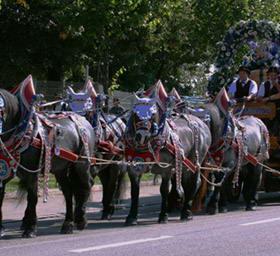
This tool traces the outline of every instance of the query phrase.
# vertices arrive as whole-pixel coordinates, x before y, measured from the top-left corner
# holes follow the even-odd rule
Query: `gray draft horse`
[[[174,178],[177,190],[180,195],[182,191],[185,199],[181,213],[181,220],[185,221],[192,219],[191,202],[200,184],[200,174],[199,167],[203,161],[211,143],[211,134],[208,126],[198,118],[192,115],[179,115],[175,117],[168,117],[168,111],[161,114],[159,108],[154,99],[137,97],[137,101],[134,106],[129,119],[125,136],[126,155],[126,159],[130,161],[153,161],[158,163],[147,167],[140,165],[135,168],[133,167],[129,168],[128,172],[131,183],[131,207],[126,220],[126,225],[136,225],[137,223],[140,182],[142,174],[149,169],[153,173],[161,175],[162,179],[160,190],[162,200],[158,223],[164,223],[168,222],[167,206],[170,178]],[[188,158],[197,168],[193,171],[189,170],[182,162]],[[165,167],[163,163],[169,163]]]
[[[121,118],[118,118],[114,115],[101,114],[101,112],[97,112],[95,121],[89,117],[87,118],[93,126],[96,132],[96,137],[97,144],[96,157],[104,160],[108,160],[108,164],[98,165],[93,169],[92,174],[93,179],[98,175],[102,184],[103,188],[103,196],[102,200],[103,208],[102,215],[101,219],[110,219],[114,212],[116,206],[123,196],[126,189],[125,174],[126,176],[126,167],[113,162],[122,160],[123,156],[123,137],[125,130],[126,125]],[[112,163],[109,162],[112,160]]]
[[[219,212],[227,212],[227,191],[237,190],[241,188],[241,184],[243,184],[242,191],[246,206],[246,211],[251,211],[256,209],[257,197],[257,190],[261,180],[263,167],[255,162],[257,161],[262,163],[269,158],[268,152],[269,150],[269,137],[267,129],[263,122],[258,118],[251,116],[244,116],[236,118],[229,114],[225,115],[215,103],[210,103],[202,106],[206,114],[210,115],[210,128],[212,136],[212,144],[210,150],[210,155],[219,157],[219,161],[222,167],[227,168],[229,171],[225,173],[220,172],[215,174],[215,182],[223,182],[221,187],[216,186],[211,196],[206,209],[209,214],[215,214],[218,206]],[[245,155],[253,157],[254,158],[247,157]],[[232,187],[235,182],[235,188]]]
[[[110,219],[116,207],[116,205],[121,199],[126,188],[125,176],[126,174],[126,167],[115,163],[123,158],[123,137],[126,126],[124,122],[120,117],[113,115],[105,114],[102,110],[105,99],[105,95],[99,94],[98,96],[89,80],[83,90],[77,93],[75,93],[71,87],[67,87],[67,94],[70,100],[69,106],[65,106],[72,111],[83,114],[91,124],[95,131],[96,136],[95,140],[96,144],[96,151],[95,156],[105,162],[101,165],[97,165],[91,169],[91,173],[94,180],[97,175],[99,177],[103,187],[103,196],[102,200],[103,208],[101,219]]]
[[[32,139],[37,138],[42,145],[43,140],[39,131],[42,129],[44,134],[46,128],[42,126],[41,120],[36,112],[33,112],[30,118],[23,119],[22,106],[18,97],[4,90],[0,90],[0,100],[1,104],[0,113],[0,120],[2,125],[1,142],[1,155],[6,155],[13,154],[14,148],[10,149],[5,145],[18,138],[22,141],[30,136],[30,140],[22,146],[21,142],[17,145],[20,151],[20,159],[16,174],[20,179],[20,186],[27,191],[27,205],[22,222],[23,237],[36,237],[37,223],[36,207],[38,199],[38,178],[41,169],[45,169],[44,160],[49,156],[51,160],[51,171],[55,176],[60,186],[64,196],[66,204],[66,212],[64,222],[61,229],[61,234],[68,234],[73,233],[74,222],[78,230],[83,230],[87,223],[85,218],[86,206],[90,193],[91,187],[93,183],[90,171],[90,162],[85,158],[81,158],[78,156],[83,156],[92,155],[94,151],[95,139],[94,131],[91,125],[85,118],[75,114],[74,113],[64,118],[59,119],[55,117],[52,118],[44,117],[44,120],[55,127],[53,139],[50,145],[58,149],[64,149],[78,157],[76,161],[69,161],[57,156],[49,151],[51,155],[47,156],[45,153],[46,150],[43,145],[38,148],[32,146]],[[14,174],[12,174],[5,180],[0,188],[0,235],[4,236],[4,229],[2,223],[2,205],[4,197],[6,183],[11,179]],[[86,147],[82,137],[86,138],[89,142]],[[28,127],[34,127],[29,135]],[[75,206],[73,210],[73,198],[75,201]]]

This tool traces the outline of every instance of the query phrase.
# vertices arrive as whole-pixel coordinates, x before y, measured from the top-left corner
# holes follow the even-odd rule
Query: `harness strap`
[[[258,160],[257,158],[252,155],[253,154],[247,153],[249,154],[245,154],[244,156],[249,162],[255,166],[257,165],[259,161]],[[233,141],[231,146],[235,152],[238,152],[239,148],[238,144],[234,141]]]
[[[52,153],[53,151],[55,155],[63,159],[71,162],[75,162],[77,161],[79,157],[78,155],[67,150],[62,148],[59,148],[55,147],[57,148],[52,148]],[[42,140],[38,138],[33,138],[31,144],[32,147],[39,149],[42,147]]]
[[[197,167],[191,160],[186,157],[184,157],[183,160],[183,164],[194,173],[195,172],[197,171]],[[168,142],[166,146],[170,153],[175,154],[175,146],[170,143],[169,144]]]
[[[110,152],[115,155],[122,155],[124,154],[124,150],[116,146],[110,141],[102,141],[104,140],[100,141],[99,140],[98,147],[101,149],[107,152]]]

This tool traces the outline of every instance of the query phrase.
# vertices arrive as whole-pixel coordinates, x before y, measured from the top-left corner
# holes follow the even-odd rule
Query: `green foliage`
[[[223,40],[218,43],[219,54],[217,55],[217,59],[215,63],[216,70],[215,74],[211,78],[208,89],[213,95],[223,86],[227,84],[232,80],[233,74],[237,68],[236,61],[236,54],[239,59],[237,58],[238,63],[241,63],[241,58],[244,56],[248,55],[249,47],[245,44],[251,41],[256,41],[259,39],[264,40],[271,41],[280,45],[280,28],[279,24],[270,21],[264,20],[250,20],[246,21],[241,21],[234,26],[230,28],[228,32],[225,36]],[[262,58],[261,62],[242,63],[244,65],[253,65],[255,69],[259,68],[262,66],[264,67],[266,63],[264,63]],[[274,59],[275,58],[271,58],[266,60],[269,66]],[[276,52],[275,60],[279,59],[278,62],[280,62],[280,57]],[[235,66],[235,70],[231,68]],[[241,52],[243,54],[237,54]]]
[[[120,85],[120,84],[117,83],[118,80],[121,75],[126,71],[125,67],[121,67],[115,74],[112,78],[112,85],[109,87],[108,92],[110,96],[113,96],[114,92],[114,90],[119,89]]]
[[[150,0],[100,0],[96,1],[88,0],[0,0],[1,45],[0,50],[0,81],[8,87],[16,84],[31,72],[37,79],[59,80],[65,78],[72,80],[84,80],[82,66],[89,65],[91,78],[105,86],[105,91],[120,84],[122,90],[134,90],[143,86],[149,87],[159,79],[168,87],[185,84],[185,88],[192,87],[184,83],[189,83],[191,79],[184,77],[196,73],[195,69],[200,70],[202,65],[205,73],[198,71],[203,77],[203,82],[207,77],[208,69],[215,60],[219,50],[216,43],[222,39],[230,27],[242,20],[261,18],[268,18],[277,23],[279,22],[280,1],[276,0],[165,0],[160,1]],[[191,72],[182,72],[183,68],[189,67]],[[117,73],[123,67],[127,68],[125,72]]]

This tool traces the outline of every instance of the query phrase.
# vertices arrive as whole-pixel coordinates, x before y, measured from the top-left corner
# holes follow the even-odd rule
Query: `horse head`
[[[16,96],[3,89],[0,89],[0,116],[1,132],[11,128],[15,126],[20,119],[20,115],[19,102]]]
[[[135,104],[134,105],[132,112],[131,120],[134,132],[135,132],[135,142],[137,146],[146,146],[150,139],[158,134],[159,120],[158,108],[154,99],[146,98],[137,98],[137,100]]]
[[[84,91],[76,93],[71,87],[68,87],[66,90],[69,101],[69,105],[70,109],[74,112],[77,112],[83,115],[85,115],[87,111],[91,110],[93,106],[91,95],[90,91],[87,89]]]

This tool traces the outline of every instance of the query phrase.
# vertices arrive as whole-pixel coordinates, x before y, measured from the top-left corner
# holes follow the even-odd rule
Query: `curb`
[[[17,191],[12,191],[14,192],[7,192],[6,191],[4,200],[7,199],[18,199]],[[50,196],[62,195],[62,191],[61,190],[57,188],[52,188],[54,189],[49,189],[48,192]],[[141,181],[141,186],[151,186],[158,185],[159,183],[159,181],[156,182],[156,184],[154,184],[153,180],[149,180],[147,181]],[[102,190],[102,185],[96,184],[98,185],[94,185],[91,191],[92,192],[101,192]],[[126,190],[130,189],[130,183],[129,180],[127,186]],[[39,197],[42,197],[42,192],[40,189],[39,193]]]

